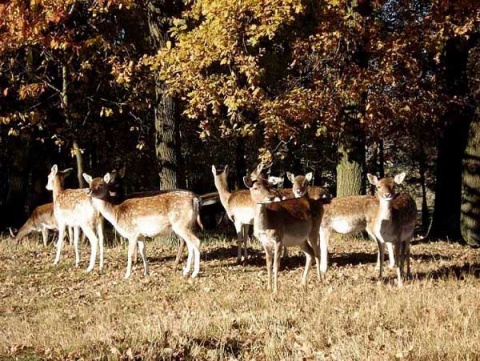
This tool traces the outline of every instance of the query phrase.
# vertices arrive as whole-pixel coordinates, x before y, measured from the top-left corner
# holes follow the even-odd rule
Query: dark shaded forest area
[[[269,1],[267,5],[253,0],[233,3],[223,0],[196,2],[175,0],[108,1],[0,1],[0,229],[20,226],[36,206],[51,201],[51,194],[45,187],[51,166],[57,163],[60,169],[73,167],[77,174],[69,177],[66,187],[83,187],[82,171],[97,177],[125,165],[124,193],[161,189],[185,188],[201,194],[214,191],[211,164],[231,166],[231,188],[242,187],[241,178],[261,160],[273,163],[271,174],[315,172],[314,182],[339,195],[368,193],[365,178],[367,171],[381,176],[407,171],[408,190],[418,199],[422,232],[436,238],[460,239],[472,245],[480,244],[480,151],[478,134],[480,123],[480,5],[476,1],[414,0],[382,0]]]

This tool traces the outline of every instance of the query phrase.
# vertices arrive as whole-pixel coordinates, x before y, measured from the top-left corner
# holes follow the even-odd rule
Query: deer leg
[[[95,264],[97,248],[98,246],[98,239],[93,229],[89,224],[88,226],[82,227],[82,231],[86,234],[86,236],[89,240],[91,247],[91,253],[90,258],[89,265],[86,271],[90,273],[93,269]]]
[[[392,269],[395,267],[395,263],[394,248],[392,244],[391,243],[387,243],[386,245],[387,247],[389,258],[389,268]]]
[[[54,265],[57,265],[59,262],[62,248],[63,244],[63,241],[65,233],[65,225],[59,225],[59,234],[56,247],[56,256],[54,261]]]
[[[78,243],[79,241],[79,227],[73,227],[73,241],[75,254],[75,266],[78,267],[80,262],[79,249]],[[69,227],[69,233],[72,228],[72,227]]]
[[[311,246],[308,242],[304,241],[304,242],[300,244],[300,248],[301,248],[305,255],[306,259],[305,267],[301,282],[304,287],[305,285],[306,287],[308,274],[311,267],[312,262],[314,254],[314,251]]]
[[[132,269],[132,257],[135,250],[137,246],[137,239],[135,238],[129,238],[128,241],[129,241],[128,248],[127,265],[127,269],[125,275],[125,279],[127,279],[130,277]]]
[[[274,246],[274,262],[273,267],[274,265],[273,272],[273,292],[277,294],[278,288],[278,275],[280,266],[282,243],[277,241]]]
[[[405,242],[405,254],[407,265],[407,277],[410,277],[411,275],[410,262],[410,241],[411,237],[409,237]]]
[[[103,269],[104,265],[104,235],[103,228],[104,224],[103,223],[103,219],[102,219],[98,221],[96,229],[98,237],[99,242],[100,260],[99,266],[100,270]]]
[[[194,278],[198,275],[199,271],[200,259],[200,254],[199,250],[200,244],[200,240],[188,229],[180,229],[176,228],[178,229],[174,229],[175,233],[185,241],[187,245],[188,251],[188,256],[186,265],[183,272],[183,276],[186,277],[190,272],[191,267],[193,262],[193,271],[190,277]]]
[[[144,276],[147,276],[149,273],[148,265],[146,257],[146,252],[144,240],[144,237],[141,237],[137,242],[137,247],[134,248],[137,249],[138,247],[138,250],[141,256],[143,262],[144,270]]]
[[[177,267],[181,260],[185,247],[185,242],[183,239],[179,238],[179,244],[177,253],[176,258],[174,264],[174,268],[178,268]]]
[[[48,241],[48,229],[46,227],[42,227],[41,234],[42,232],[42,235],[43,244],[46,248]]]
[[[239,223],[235,223],[235,227],[237,235],[237,263],[241,263],[242,254],[243,234],[243,225]]]
[[[402,262],[399,257],[400,257],[401,248],[402,246],[402,242],[398,239],[397,239],[394,246],[395,254],[395,259],[397,260],[396,264],[397,276],[397,284],[399,288],[403,285],[402,274],[402,269],[401,264]]]
[[[266,257],[266,261],[267,273],[268,280],[267,284],[268,290],[272,290],[272,266],[273,251],[272,247],[268,246],[264,246],[265,253]]]
[[[242,234],[243,244],[244,258],[242,259],[247,260],[248,258],[248,247],[249,231],[251,226],[248,224],[243,224],[242,227]]]
[[[383,275],[383,267],[384,259],[385,245],[383,241],[384,240],[377,240],[378,248],[378,253],[379,271],[379,278],[382,279]]]
[[[319,234],[320,238],[320,272],[325,273],[327,269],[328,259],[328,246],[331,230],[326,227],[321,227],[320,230]]]

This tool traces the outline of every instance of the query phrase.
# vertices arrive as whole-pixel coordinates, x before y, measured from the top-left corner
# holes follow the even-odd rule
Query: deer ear
[[[121,177],[119,178],[123,178],[125,176],[126,170],[126,166],[123,167],[118,170],[118,175]]]
[[[110,174],[111,173],[106,173],[103,179],[105,183],[109,184],[112,178]]]
[[[91,184],[93,179],[92,178],[91,176],[85,173],[81,174],[83,175],[83,177],[85,180],[89,185]]]
[[[293,174],[289,172],[287,172],[287,177],[289,181],[293,184],[294,182],[295,177],[294,174]]]
[[[405,178],[406,174],[407,173],[403,172],[399,174],[394,177],[394,182],[397,184],[401,184]]]
[[[69,175],[73,172],[73,168],[69,168],[64,170],[61,172],[66,178]]]
[[[215,177],[216,173],[216,169],[215,165],[212,165],[211,169],[212,171],[212,173]]]
[[[305,177],[308,182],[310,182],[313,178],[313,174],[314,173],[310,172],[306,174]]]
[[[245,185],[247,188],[251,188],[252,187],[254,182],[253,182],[251,178],[247,176],[244,176],[243,179],[243,181]]]
[[[367,175],[368,181],[369,179],[370,184],[375,185],[377,185],[378,181],[378,178],[376,176],[369,173]]]
[[[58,166],[55,164],[54,164],[51,169],[51,173],[53,176],[57,174],[58,172]]]

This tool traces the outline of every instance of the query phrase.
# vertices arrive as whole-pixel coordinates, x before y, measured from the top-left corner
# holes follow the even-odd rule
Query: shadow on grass
[[[435,280],[447,278],[453,278],[460,281],[464,279],[466,275],[470,275],[476,278],[480,278],[480,263],[466,263],[463,265],[458,265],[444,266],[434,270],[427,272],[415,272],[412,274],[412,278],[422,280],[427,279],[431,279]]]

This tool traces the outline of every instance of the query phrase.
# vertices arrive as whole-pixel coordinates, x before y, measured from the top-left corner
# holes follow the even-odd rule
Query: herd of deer
[[[212,166],[214,181],[221,202],[229,219],[235,224],[238,245],[237,262],[247,257],[247,241],[249,228],[253,224],[254,234],[264,247],[268,273],[268,288],[277,293],[277,281],[282,247],[299,246],[307,258],[301,284],[306,285],[309,270],[314,258],[318,277],[326,272],[329,239],[332,231],[343,234],[364,231],[378,244],[377,268],[382,279],[384,258],[384,248],[387,243],[391,268],[396,267],[398,286],[402,285],[404,263],[407,262],[407,274],[410,274],[410,242],[413,237],[417,210],[414,200],[406,193],[396,193],[395,186],[404,182],[405,172],[391,178],[380,179],[368,173],[368,181],[376,187],[376,196],[367,195],[331,198],[323,188],[308,186],[313,174],[300,175],[286,174],[294,186],[290,189],[279,189],[275,187],[280,178],[263,176],[263,166],[259,165],[256,170],[243,179],[248,189],[230,192],[227,183],[228,166],[221,169]],[[48,229],[58,229],[59,235],[56,247],[55,266],[59,262],[66,228],[73,230],[76,265],[79,264],[78,240],[80,228],[90,241],[91,253],[87,272],[92,271],[95,265],[97,247],[100,252],[100,270],[104,265],[104,255],[103,218],[107,219],[120,235],[128,239],[128,258],[125,278],[129,278],[132,271],[132,260],[138,249],[143,261],[144,275],[148,275],[148,265],[145,252],[144,237],[152,237],[173,231],[188,246],[188,257],[182,275],[194,277],[198,276],[200,265],[200,241],[195,233],[196,225],[202,226],[199,216],[201,198],[190,191],[180,190],[165,191],[154,195],[127,199],[122,202],[114,202],[117,172],[108,173],[102,178],[93,178],[87,174],[83,175],[90,188],[82,189],[64,189],[64,179],[73,169],[61,171],[54,164],[48,177],[47,189],[53,192],[53,203],[37,207],[15,237],[19,241],[33,230],[41,230],[46,245]]]

